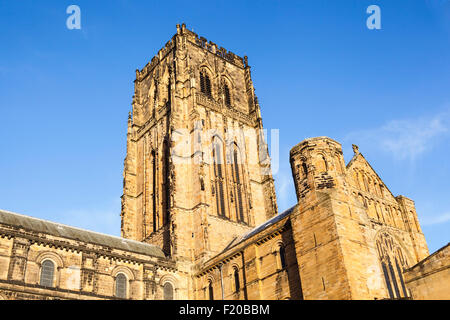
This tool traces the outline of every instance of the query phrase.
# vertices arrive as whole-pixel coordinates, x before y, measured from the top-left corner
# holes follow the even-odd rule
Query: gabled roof
[[[360,156],[363,160],[369,167],[376,176],[382,183],[383,185],[386,189],[391,195],[394,199],[396,199],[396,195],[395,197],[394,195],[387,186],[370,164],[361,153],[360,154],[359,152],[355,154],[350,161],[346,166],[347,170],[348,168],[349,170]]]
[[[229,249],[246,240],[254,236],[263,231],[272,225],[273,225],[290,215],[296,206],[295,204],[294,206],[288,209],[283,212],[276,215],[262,224],[256,227],[245,234],[241,236],[236,238],[232,241],[230,243],[223,251],[229,250]]]
[[[0,224],[23,229],[34,232],[42,233],[54,236],[96,244],[131,252],[163,258],[165,256],[162,250],[157,246],[137,241],[100,233],[86,230],[61,224],[45,220],[19,214],[3,210],[0,210]]]

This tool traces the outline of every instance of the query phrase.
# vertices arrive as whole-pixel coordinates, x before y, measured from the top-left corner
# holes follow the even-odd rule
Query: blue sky
[[[120,235],[120,197],[122,193],[122,174],[126,143],[126,122],[131,103],[136,68],[142,68],[176,31],[175,24],[185,22],[188,28],[239,55],[248,55],[266,129],[280,129],[280,171],[274,175],[280,211],[296,203],[288,158],[290,148],[307,137],[328,136],[342,142],[347,163],[352,155],[351,144],[355,143],[394,194],[413,198],[431,253],[450,241],[450,4],[450,0],[416,1],[407,0],[385,1],[347,0],[343,1],[203,1],[8,1],[0,0],[0,208],[114,235]],[[71,3],[81,7],[81,30],[68,30],[66,9]],[[381,8],[381,30],[368,30],[366,8],[373,3]]]

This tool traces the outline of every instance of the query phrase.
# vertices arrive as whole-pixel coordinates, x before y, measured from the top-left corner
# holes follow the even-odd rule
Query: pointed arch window
[[[200,86],[201,92],[211,97],[212,96],[211,91],[211,82],[210,78],[208,74],[205,70],[202,70],[200,73]]]
[[[224,86],[224,93],[225,105],[230,106],[231,106],[231,95],[229,86],[225,83]]]
[[[116,297],[123,299],[126,299],[127,295],[127,278],[123,273],[119,273],[116,277],[115,289],[115,293]]]
[[[169,183],[170,175],[170,152],[168,140],[166,139],[163,144],[163,152],[164,156],[163,161],[163,213],[163,225],[167,225],[169,221],[170,213],[170,187]]]
[[[234,144],[233,151],[233,159],[232,168],[234,181],[234,186],[236,197],[236,219],[241,222],[245,222],[244,202],[245,204],[244,196],[243,187],[244,189],[242,178],[241,170],[242,164],[241,166],[242,159],[241,161],[240,153],[238,147]]]
[[[216,195],[215,193],[216,199],[216,207],[218,216],[224,217],[226,216],[225,203],[224,170],[222,154],[222,144],[220,140],[215,136],[213,144],[213,157],[214,175],[215,185]]]
[[[376,244],[384,278],[385,279],[386,287],[390,299],[400,299],[409,297],[409,294],[404,282],[403,275],[403,270],[408,266],[403,254],[402,249],[390,235],[386,233],[382,233],[376,240]]]
[[[156,153],[154,150],[151,152],[152,164],[152,207],[153,229],[154,233],[158,228],[157,221],[158,219],[157,214],[157,206],[156,208],[157,203],[156,199],[157,187],[157,176],[156,169],[157,171],[156,162]]]
[[[53,287],[54,280],[55,266],[54,262],[50,260],[44,260],[41,267],[40,281],[40,285],[42,286],[49,287]]]

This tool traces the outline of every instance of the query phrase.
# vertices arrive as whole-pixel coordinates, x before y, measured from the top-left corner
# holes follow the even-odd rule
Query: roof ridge
[[[138,241],[117,236],[99,232],[68,225],[61,223],[48,220],[35,217],[23,214],[10,211],[2,209],[0,209],[0,213],[5,213],[23,217],[28,219],[32,219],[37,220],[43,222],[50,223],[54,225],[65,227],[73,229],[91,233],[98,234],[98,235],[110,237],[115,238],[119,240],[125,241],[129,241],[135,243],[149,246],[159,248],[159,247],[153,244],[150,244]]]

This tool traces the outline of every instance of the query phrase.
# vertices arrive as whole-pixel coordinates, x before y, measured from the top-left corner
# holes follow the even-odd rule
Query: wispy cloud
[[[443,112],[436,115],[410,119],[392,120],[377,128],[353,132],[348,135],[344,140],[354,141],[361,144],[374,146],[382,151],[391,153],[395,159],[414,161],[418,156],[431,149],[440,139],[449,134],[450,130],[450,112]]]
[[[442,224],[450,221],[450,212],[439,215],[429,217],[425,217],[421,219],[421,225],[427,226],[431,225]]]

